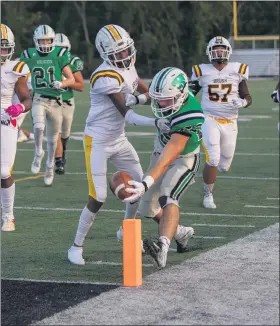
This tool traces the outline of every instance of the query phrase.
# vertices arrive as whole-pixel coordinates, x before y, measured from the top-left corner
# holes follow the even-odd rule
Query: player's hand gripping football
[[[128,184],[134,186],[134,188],[128,188],[124,189],[127,190],[125,191],[132,194],[133,195],[129,197],[124,199],[123,202],[135,202],[144,194],[146,190],[144,185],[142,182],[138,182],[134,180],[130,180],[129,182],[128,180]]]
[[[16,105],[12,105],[8,107],[5,111],[10,115],[8,116],[14,117],[14,118],[19,116],[19,115],[25,111],[25,106],[22,104],[14,104]]]

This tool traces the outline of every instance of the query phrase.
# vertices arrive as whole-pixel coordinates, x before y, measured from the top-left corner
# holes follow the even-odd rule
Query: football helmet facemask
[[[14,36],[11,30],[7,25],[1,24],[1,66],[6,60],[10,60],[14,52],[15,47],[15,43]]]
[[[231,54],[232,54],[232,48],[228,40],[225,38],[221,36],[217,36],[210,40],[207,47],[206,51],[206,55],[208,56],[210,62],[212,63],[216,63],[220,64],[228,62]]]
[[[175,113],[178,112],[188,96],[188,78],[186,74],[181,70],[177,68],[172,67],[168,67],[163,69],[155,75],[149,87],[149,95],[151,99],[151,104],[152,110],[154,114],[157,118],[166,118],[171,116]]]
[[[49,53],[53,51],[55,47],[55,33],[53,29],[50,26],[46,25],[41,25],[35,29],[33,37],[34,42],[37,50],[42,53]],[[45,40],[49,40],[47,42],[43,41]]]
[[[98,32],[95,40],[95,44],[101,58],[106,62],[112,66],[121,69],[128,69],[135,64],[136,58],[136,50],[134,46],[134,41],[126,31],[121,27],[117,25],[107,25],[102,28]]]

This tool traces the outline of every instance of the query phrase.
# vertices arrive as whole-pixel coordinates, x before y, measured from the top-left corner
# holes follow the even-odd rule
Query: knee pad
[[[210,156],[208,161],[206,163],[210,166],[217,167],[219,164],[220,159],[219,158],[214,156]]]
[[[34,123],[34,129],[44,130],[45,126],[45,124],[41,122],[36,122],[38,123]]]
[[[95,200],[99,202],[104,203],[107,197],[107,190],[106,188],[96,187],[95,186],[95,190],[96,194],[95,197],[92,196]]]
[[[179,207],[179,203],[178,200],[176,200],[168,196],[162,196],[159,198],[159,202],[162,209],[163,209],[167,206],[171,204],[173,204]]]

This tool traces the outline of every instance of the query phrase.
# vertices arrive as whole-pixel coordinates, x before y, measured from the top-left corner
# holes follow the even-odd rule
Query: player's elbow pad
[[[129,124],[139,126],[155,126],[155,119],[150,118],[143,116],[140,115],[136,113],[131,109],[129,110],[128,110],[125,116],[125,119]]]

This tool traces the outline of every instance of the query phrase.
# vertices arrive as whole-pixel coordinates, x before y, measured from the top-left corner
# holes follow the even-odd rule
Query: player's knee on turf
[[[179,207],[179,203],[178,200],[172,198],[172,197],[164,195],[159,198],[159,203],[162,209],[163,209],[167,206],[171,204],[173,204]]]

